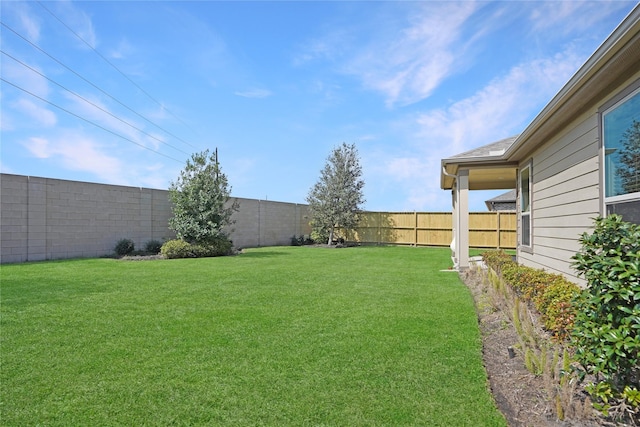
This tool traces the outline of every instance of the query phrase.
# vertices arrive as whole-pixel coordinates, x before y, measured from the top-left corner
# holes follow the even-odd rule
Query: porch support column
[[[458,262],[458,270],[464,270],[469,268],[469,206],[468,202],[469,184],[469,169],[460,169],[458,175],[456,189],[456,215],[458,223],[456,229],[456,254]]]
[[[452,201],[452,241],[450,247],[452,252],[452,256],[451,256],[454,268],[458,270],[458,248],[456,243],[460,240],[457,235],[457,230],[459,229],[458,222],[458,214],[457,191],[457,182],[454,180],[451,193]]]

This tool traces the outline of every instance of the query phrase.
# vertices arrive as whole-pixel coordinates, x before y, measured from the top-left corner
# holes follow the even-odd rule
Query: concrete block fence
[[[7,174],[0,174],[0,263],[5,263],[81,257],[97,257],[113,253],[116,242],[123,238],[133,239],[137,248],[142,248],[148,240],[165,240],[175,237],[168,226],[171,210],[168,191],[138,187],[130,187]],[[231,237],[236,247],[248,247],[282,245],[289,245],[292,237],[310,233],[307,205],[239,198],[240,210],[233,217],[236,222],[231,229]]]

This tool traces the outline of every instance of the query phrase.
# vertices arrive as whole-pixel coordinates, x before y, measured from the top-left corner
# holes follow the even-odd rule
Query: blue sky
[[[364,173],[366,209],[394,211],[450,211],[450,193],[439,189],[441,159],[521,132],[637,3],[624,1],[394,2],[227,2],[207,1],[185,2],[51,2],[1,1],[1,170],[6,173],[166,189],[193,152],[218,148],[222,168],[229,178],[233,196],[303,203],[332,149],[344,142],[357,144]],[[485,211],[484,201],[500,192],[472,192],[470,210]]]

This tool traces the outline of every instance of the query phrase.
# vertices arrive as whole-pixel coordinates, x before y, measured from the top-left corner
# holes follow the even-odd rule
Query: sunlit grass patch
[[[455,274],[438,271],[450,265],[449,250],[399,247],[369,247],[338,249],[303,247],[254,248],[234,257],[133,262],[105,259],[37,263],[2,266],[1,361],[0,381],[3,425],[143,425],[442,425],[506,425],[489,394],[481,357],[481,344],[471,295]]]

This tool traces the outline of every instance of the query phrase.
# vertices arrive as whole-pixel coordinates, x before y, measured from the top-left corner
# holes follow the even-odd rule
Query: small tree
[[[317,235],[328,235],[328,246],[332,243],[335,230],[338,226],[345,229],[354,228],[357,224],[360,205],[365,202],[362,190],[365,182],[361,179],[362,172],[357,151],[355,144],[348,145],[344,143],[339,147],[334,149],[329,157],[321,173],[320,179],[311,189],[306,199],[309,204],[311,218],[311,224]]]
[[[581,366],[581,375],[590,374],[594,376],[595,382],[588,384],[586,388],[594,400],[594,406],[606,415],[610,415],[615,419],[630,418],[636,426],[640,420],[640,226],[623,221],[620,215],[610,215],[605,218],[600,217],[595,220],[595,228],[592,234],[585,233],[580,237],[581,249],[573,258],[575,268],[588,282],[588,286],[576,299],[576,317],[572,337],[577,359]]]
[[[623,188],[626,193],[640,192],[640,122],[634,120],[631,126],[627,129],[623,135],[623,148],[620,152],[620,164],[618,168],[618,173],[621,179]]]
[[[233,213],[239,209],[238,201],[229,204],[231,188],[228,183],[226,175],[222,172],[218,161],[217,150],[211,154],[207,150],[200,153],[195,153],[187,162],[185,167],[176,181],[171,183],[169,190],[173,216],[169,221],[169,227],[176,232],[177,237],[190,243],[205,244],[210,244],[222,238],[226,240],[227,234],[222,230],[233,223],[231,219]]]

